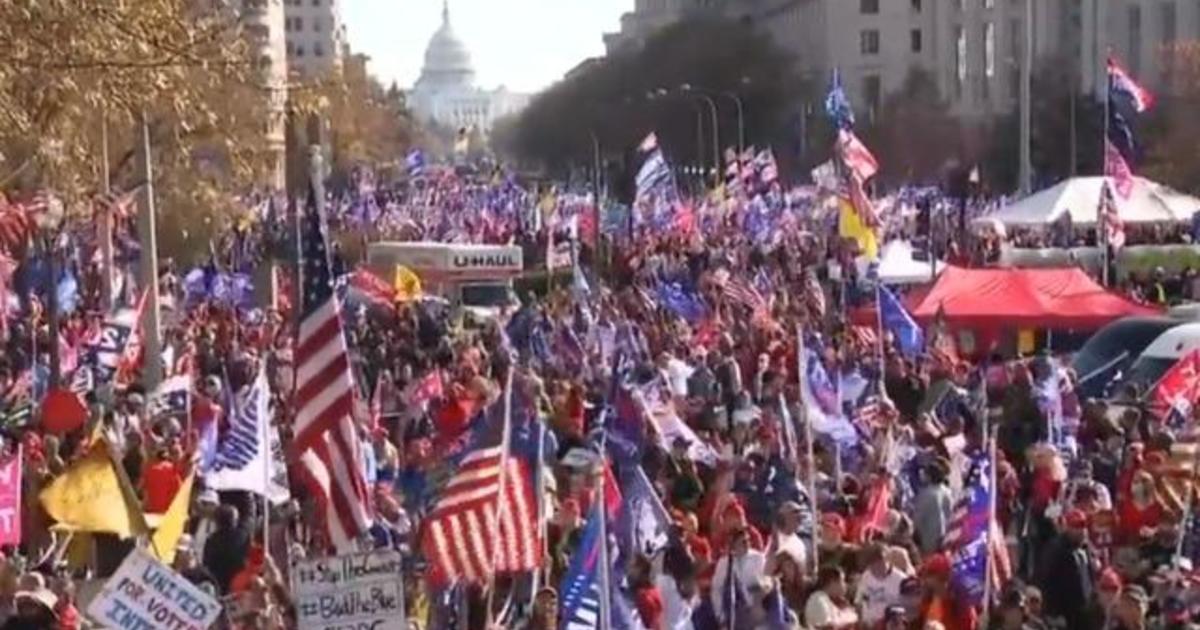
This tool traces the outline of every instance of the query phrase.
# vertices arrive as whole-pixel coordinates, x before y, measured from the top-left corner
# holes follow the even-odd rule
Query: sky
[[[535,92],[552,84],[583,59],[604,54],[602,34],[619,30],[619,16],[632,9],[634,0],[449,0],[453,30],[471,53],[478,86],[490,89],[502,85],[516,91]],[[341,9],[352,51],[370,55],[369,71],[386,84],[394,80],[403,88],[409,88],[419,75],[425,48],[441,22],[442,0],[341,0]]]

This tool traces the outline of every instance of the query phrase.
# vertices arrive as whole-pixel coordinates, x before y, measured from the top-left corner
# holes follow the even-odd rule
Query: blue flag
[[[658,287],[656,293],[657,303],[678,316],[693,324],[703,321],[707,315],[708,310],[703,298],[693,291],[676,282],[663,282]]]
[[[622,536],[622,548],[627,554],[640,553],[651,555],[666,545],[672,521],[665,507],[662,503],[641,466],[632,462],[621,471],[621,490],[623,494],[623,507],[618,528]]]
[[[855,122],[855,118],[852,107],[843,88],[839,71],[834,69],[829,90],[825,100],[826,113],[837,129],[853,129]]]
[[[951,586],[959,596],[975,606],[983,600],[985,578],[991,561],[1002,561],[989,549],[988,538],[991,525],[990,512],[991,480],[990,461],[986,453],[978,453],[973,458],[964,481],[963,494],[954,512],[955,517],[951,522],[943,543],[945,549],[951,561]]]
[[[924,335],[920,327],[904,308],[895,295],[885,287],[878,286],[878,306],[883,326],[894,335],[899,348],[905,355],[912,356],[920,353],[924,347]]]

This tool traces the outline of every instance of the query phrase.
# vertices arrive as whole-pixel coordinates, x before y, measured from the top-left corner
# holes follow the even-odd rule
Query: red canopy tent
[[[1009,328],[1070,329],[1080,331],[1097,329],[1115,319],[1125,316],[1155,314],[1159,309],[1137,303],[1107,290],[1078,268],[1036,269],[970,269],[948,266],[932,287],[907,305],[914,318],[924,324],[930,324],[942,308],[947,323],[953,328],[998,329]]]

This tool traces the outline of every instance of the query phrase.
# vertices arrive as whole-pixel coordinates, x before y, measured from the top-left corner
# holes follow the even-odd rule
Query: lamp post
[[[745,149],[744,124],[744,106],[742,100],[735,92],[729,91],[724,91],[719,95],[731,99],[734,103],[736,108],[738,136],[738,148],[739,156]]]
[[[61,225],[65,212],[62,201],[52,194],[47,194],[45,211],[35,216],[35,223],[39,233],[48,268],[45,290],[47,299],[50,371],[49,388],[58,387],[61,380],[60,351],[58,340],[58,312],[59,308],[57,290],[58,281],[56,244],[59,226]]]
[[[693,88],[690,84],[685,83],[680,86],[680,91],[695,96],[708,105],[711,115],[713,166],[714,170],[720,171],[720,153],[719,130],[718,110],[715,102],[712,98],[700,91]],[[703,166],[703,160],[701,160],[701,166]]]

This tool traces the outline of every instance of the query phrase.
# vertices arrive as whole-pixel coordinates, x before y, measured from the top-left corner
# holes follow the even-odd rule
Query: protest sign
[[[127,557],[87,608],[88,615],[104,627],[118,630],[205,630],[215,622],[222,608],[218,601],[163,564],[141,549],[135,549]]]
[[[378,550],[371,552],[351,554],[297,562],[293,567],[292,576],[299,626],[300,630],[406,630],[401,573],[401,555],[395,551]]]
[[[19,445],[15,455],[0,463],[0,545],[19,545],[21,541],[21,524],[20,511],[21,507],[22,463],[21,449]]]

